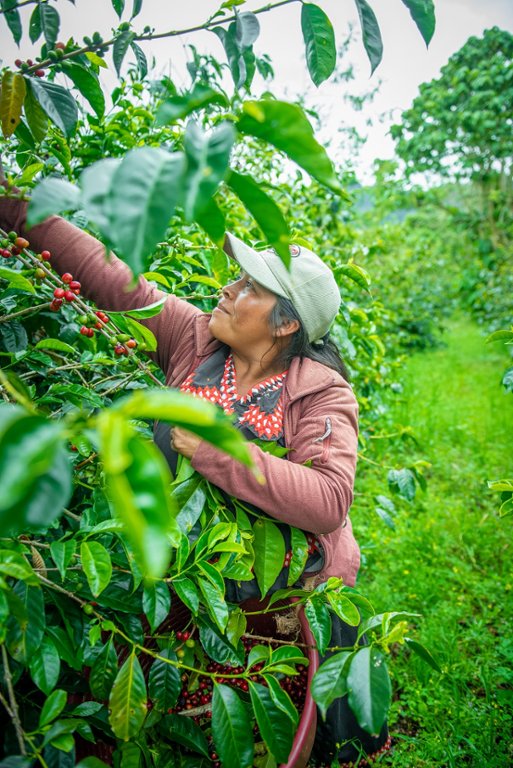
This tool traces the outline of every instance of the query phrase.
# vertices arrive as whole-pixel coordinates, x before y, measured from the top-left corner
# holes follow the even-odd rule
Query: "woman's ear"
[[[274,332],[276,337],[286,337],[294,334],[300,327],[299,321],[295,319],[289,318],[283,318],[280,326]]]

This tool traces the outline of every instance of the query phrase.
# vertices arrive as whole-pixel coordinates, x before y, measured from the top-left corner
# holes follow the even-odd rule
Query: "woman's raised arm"
[[[27,203],[15,198],[0,197],[0,226],[7,231],[13,230],[29,240],[31,249],[37,253],[46,250],[51,252],[51,266],[60,274],[67,272],[80,282],[83,295],[92,300],[103,310],[120,311],[144,307],[167,296],[166,303],[160,314],[144,322],[156,336],[159,350],[153,357],[162,369],[167,372],[169,359],[181,339],[186,327],[201,311],[186,302],[159,290],[141,277],[134,283],[132,274],[127,265],[111,253],[107,256],[104,245],[91,236],[60,217],[52,216],[43,223],[28,230],[26,226]]]

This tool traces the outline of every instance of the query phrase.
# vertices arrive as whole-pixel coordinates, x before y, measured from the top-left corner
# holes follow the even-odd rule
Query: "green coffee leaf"
[[[130,30],[124,30],[118,33],[114,42],[112,52],[113,56],[113,60],[118,77],[120,77],[121,69],[124,58],[134,38],[134,33]]]
[[[191,611],[194,615],[198,615],[199,605],[199,592],[195,584],[188,578],[184,576],[173,579],[173,587],[179,598]]]
[[[74,347],[58,339],[50,338],[45,338],[47,339],[42,339],[35,344],[35,349],[50,349],[61,352],[68,355],[76,355],[77,351]]]
[[[281,532],[277,525],[268,519],[257,519],[253,526],[254,539],[253,544],[255,555],[254,571],[262,597],[266,595],[276,580],[283,567],[285,554],[285,543]]]
[[[133,18],[139,14],[142,8],[143,0],[133,0],[133,6],[132,11],[131,18]]]
[[[405,637],[404,640],[407,646],[425,662],[435,670],[441,674],[442,671],[438,663],[427,648],[417,641],[411,638]]]
[[[335,699],[345,695],[347,692],[347,683],[346,679],[347,675],[348,662],[351,657],[351,652],[344,651],[330,656],[327,660],[323,662],[315,674],[312,681],[311,688],[311,694],[321,711],[323,717],[325,720],[327,710],[330,705]]]
[[[182,687],[180,672],[178,668],[160,659],[155,659],[152,664],[149,674],[148,683],[148,693],[155,709],[166,714],[169,709],[175,707]],[[160,650],[158,655],[166,659],[177,661],[176,653],[169,649]]]
[[[53,82],[41,79],[34,78],[30,78],[30,86],[36,100],[53,123],[67,136],[73,133],[78,119],[78,111],[75,99],[61,86]]]
[[[335,592],[329,591],[327,595],[330,606],[337,615],[347,624],[351,626],[358,626],[360,622],[360,615],[358,609],[349,598],[344,595]]]
[[[287,580],[287,586],[293,585],[303,573],[308,557],[308,544],[305,534],[299,529],[291,526],[291,543],[292,557],[289,568],[289,572]]]
[[[99,161],[85,169],[80,175],[81,205],[89,220],[95,223],[108,243],[113,247],[113,238],[111,230],[107,200],[114,175],[122,161],[117,158],[109,158]]]
[[[228,102],[224,94],[202,83],[195,83],[191,91],[171,97],[162,103],[157,111],[156,118],[156,122],[157,126],[173,123],[186,117],[195,111],[214,104],[218,105],[227,106]]]
[[[143,609],[149,624],[153,633],[156,629],[164,620],[168,616],[171,604],[171,598],[169,588],[166,582],[162,581],[154,581],[156,582],[145,584],[143,591]]]
[[[370,734],[378,735],[386,719],[391,701],[391,685],[384,654],[374,646],[369,646],[360,649],[353,654],[347,671],[348,702],[360,726]]]
[[[181,392],[158,389],[134,392],[126,398],[119,399],[111,409],[119,411],[127,418],[157,419],[188,429],[248,466],[252,466],[252,458],[246,442],[239,431],[233,427],[230,419],[219,408],[208,402],[199,400]]]
[[[271,675],[264,675],[272,700],[277,709],[284,713],[288,719],[290,719],[294,728],[297,728],[299,720],[299,714],[289,695],[281,686],[277,678]]]
[[[133,41],[130,44],[131,49],[135,55],[140,78],[143,79],[146,77],[148,70],[148,65],[145,53],[138,44]]]
[[[143,724],[147,711],[146,704],[147,700],[144,676],[139,661],[133,652],[120,669],[112,687],[109,699],[109,722],[116,737],[126,741],[138,734]]]
[[[39,585],[39,582],[31,566],[22,554],[11,550],[0,549],[0,574],[18,580],[26,581],[29,583]]]
[[[112,5],[115,11],[120,19],[122,15],[124,10],[125,4],[125,0],[111,0]]]
[[[252,728],[246,708],[235,690],[227,685],[215,684],[212,700],[212,733],[216,750],[219,755],[224,768],[250,768],[253,763],[253,747]]]
[[[334,32],[331,22],[323,10],[317,5],[310,3],[303,3],[301,7],[301,26],[306,49],[306,59],[309,72],[312,80],[317,87],[328,78],[334,70],[336,63],[336,48]]]
[[[407,7],[414,21],[426,43],[428,47],[434,33],[436,24],[435,11],[433,0],[402,0],[403,4]]]
[[[66,574],[66,569],[75,553],[76,547],[76,542],[72,538],[65,541],[61,540],[51,542],[50,547],[51,556],[59,570],[62,579],[64,579]]]
[[[50,637],[44,637],[40,646],[32,655],[29,662],[29,668],[32,679],[38,688],[48,695],[56,685],[60,674],[60,657],[55,644]]]
[[[35,97],[30,87],[27,88],[24,103],[24,109],[27,122],[34,139],[38,142],[42,141],[46,134],[48,129],[48,119],[46,114]]]
[[[203,596],[205,606],[211,618],[217,625],[222,632],[225,630],[228,619],[228,607],[225,600],[223,592],[209,580],[205,578],[197,577],[197,584]]]
[[[390,489],[406,500],[413,501],[416,492],[415,475],[410,469],[405,468],[398,470],[391,470],[388,472],[387,479]]]
[[[7,138],[13,134],[20,122],[22,109],[25,97],[26,89],[25,79],[20,73],[7,70],[3,73],[0,95],[0,118],[4,137]]]
[[[159,450],[149,441],[125,429],[123,421],[104,411],[101,417],[101,452],[105,468],[107,491],[115,516],[125,524],[125,532],[143,574],[159,578],[169,564],[171,545],[179,543],[180,533],[175,518],[176,511],[169,490],[171,476],[166,462]]]
[[[117,254],[124,259],[135,274],[139,274],[146,269],[145,260],[152,252],[164,236],[171,217],[181,198],[183,181],[184,159],[181,153],[171,153],[156,147],[139,147],[128,152],[113,173],[107,195],[108,225],[105,234],[113,244]],[[104,223],[97,220],[97,225],[103,227]]]
[[[208,656],[220,664],[231,664],[235,666],[244,664],[244,654],[242,646],[239,642],[236,648],[230,643],[226,635],[218,630],[218,628],[209,620],[205,616],[198,619],[200,638],[200,642]]]
[[[0,530],[6,531],[13,523],[18,528],[23,527],[28,511],[22,507],[34,496],[38,496],[40,488],[48,483],[47,474],[58,461],[61,455],[62,425],[37,416],[31,416],[21,412],[1,435],[0,448],[0,483],[2,490],[0,501]],[[20,455],[24,457],[23,463],[19,459]],[[44,499],[38,499],[44,506]],[[51,506],[46,508],[51,512]],[[21,517],[15,514],[21,512]]]
[[[88,102],[98,117],[102,117],[105,111],[105,98],[100,84],[96,75],[89,69],[79,64],[70,62],[62,62],[63,71],[72,81],[78,90]]]
[[[355,0],[360,20],[364,46],[371,64],[371,75],[381,62],[383,51],[383,45],[379,26],[374,12],[366,0]]]
[[[83,568],[86,575],[91,592],[96,597],[103,591],[110,581],[112,574],[112,563],[109,553],[103,545],[95,541],[85,541],[81,543],[80,554]]]
[[[96,658],[92,666],[89,681],[89,685],[92,695],[101,700],[106,699],[109,695],[118,671],[118,661],[112,637],[112,635]]]
[[[240,132],[265,140],[287,155],[315,179],[339,194],[345,195],[343,188],[336,177],[332,163],[325,150],[314,138],[312,126],[299,106],[271,99],[264,99],[257,101],[248,101],[244,103],[237,125]]]
[[[190,121],[187,126],[184,138],[184,147],[187,163],[184,181],[184,207],[187,218],[194,221],[206,209],[219,184],[224,178],[227,172],[231,151],[235,137],[235,130],[231,122],[222,123],[206,135],[194,121]]]
[[[129,309],[122,313],[109,311],[109,316],[116,318],[123,316],[128,316],[138,320],[150,318],[159,314],[168,298],[164,297],[150,304],[140,308]]]
[[[42,33],[41,21],[40,6],[41,5],[37,4],[32,13],[30,18],[29,25],[29,36],[32,43],[34,43],[38,40]]]
[[[288,716],[284,716],[283,708],[277,706],[269,690],[266,686],[253,682],[249,682],[251,700],[260,732],[269,750],[278,762],[287,763],[293,741],[295,728],[294,723]]]
[[[305,605],[304,611],[319,651],[319,653],[324,654],[330,642],[332,625],[330,613],[326,605],[319,599],[308,599]]]
[[[22,27],[21,20],[17,6],[18,5],[17,0],[0,0],[0,3],[4,13],[4,17],[17,45],[19,44],[22,34]]]
[[[39,20],[34,23],[37,28],[38,22],[48,48],[53,48],[59,35],[60,21],[59,15],[53,6],[48,3],[39,3],[31,16],[33,17],[39,10]],[[30,26],[32,29],[32,18],[30,19]],[[31,37],[32,42],[36,42]]]
[[[165,717],[159,725],[159,730],[164,733],[167,737],[188,748],[209,758],[208,743],[203,730],[190,718],[172,714]]]
[[[34,189],[29,203],[27,215],[27,224],[29,228],[42,222],[51,215],[58,214],[70,210],[76,210],[80,204],[80,191],[78,187],[65,180],[50,176],[40,181]]]
[[[44,703],[39,719],[39,727],[42,728],[50,723],[58,717],[66,705],[67,697],[66,690],[58,689],[52,692]]]
[[[290,253],[289,249],[290,231],[287,223],[278,205],[261,188],[251,176],[231,171],[227,180],[228,185],[240,199],[249,212],[257,222],[270,246],[274,248],[286,265],[290,263]]]
[[[17,270],[13,270],[9,268],[0,266],[0,279],[5,280],[14,288],[34,294],[36,292],[32,283]]]

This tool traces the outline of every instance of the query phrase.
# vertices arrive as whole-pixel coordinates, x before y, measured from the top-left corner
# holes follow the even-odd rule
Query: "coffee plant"
[[[363,595],[334,577],[309,589],[298,584],[312,543],[304,532],[292,528],[290,550],[275,522],[223,493],[182,461],[174,477],[151,439],[151,422],[158,420],[186,428],[251,467],[251,455],[241,435],[215,406],[166,388],[158,363],[157,331],[167,292],[182,297],[207,311],[232,269],[221,249],[226,229],[255,244],[269,243],[286,262],[291,240],[319,248],[339,280],[344,301],[335,332],[359,389],[363,418],[361,456],[367,458],[399,357],[388,354],[381,336],[390,321],[390,311],[371,296],[368,274],[344,248],[351,236],[338,222],[350,196],[302,107],[266,95],[252,98],[253,77],[272,78],[270,59],[254,51],[262,14],[293,0],[242,11],[243,0],[228,0],[199,28],[217,35],[227,57],[220,61],[191,49],[189,89],[181,90],[168,78],[150,81],[145,51],[153,39],[187,32],[135,28],[142,1],[111,0],[121,22],[109,37],[97,32],[61,43],[58,2],[0,0],[1,16],[18,44],[25,28],[32,42],[42,41],[40,55],[3,68],[0,99],[4,166],[1,206],[0,257],[1,308],[0,505],[0,704],[9,719],[0,743],[4,766],[88,766],[268,766],[296,763],[300,722],[345,693],[362,729],[377,734],[386,718],[392,692],[386,662],[392,644],[400,642],[436,668],[430,653],[408,635],[408,613],[376,613]],[[83,264],[70,267],[65,245],[53,246],[36,226],[54,213],[65,214],[76,226],[89,230],[147,284],[147,302],[134,308],[106,277],[109,306],[95,306]],[[332,24],[320,5],[300,3],[307,69],[316,86],[335,72],[337,52]],[[364,46],[374,71],[382,57],[382,44],[377,18],[366,0],[357,0]],[[424,482],[421,463],[389,470],[389,492],[409,500]],[[430,0],[402,0],[427,44],[434,31],[434,10]],[[256,577],[262,598],[252,605],[227,601],[225,579],[250,580]],[[332,614],[359,630],[353,648],[329,647]],[[120,81],[112,94],[109,112],[99,74],[111,59]],[[27,230],[16,231],[16,215],[24,199],[29,199]],[[285,563],[288,568],[287,587],[271,594],[271,588]],[[376,502],[383,517],[394,504],[386,495]],[[90,269],[107,269],[103,256]],[[318,655],[333,654],[318,668]]]

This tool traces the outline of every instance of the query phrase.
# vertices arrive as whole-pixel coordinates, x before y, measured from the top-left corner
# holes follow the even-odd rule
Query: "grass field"
[[[404,424],[411,424],[419,444],[405,451],[405,462],[424,457],[433,464],[428,472],[428,491],[410,505],[404,504],[396,518],[396,531],[389,530],[375,515],[354,515],[361,540],[372,544],[364,549],[365,562],[358,585],[379,610],[406,610],[423,614],[413,622],[412,634],[432,651],[444,671],[439,675],[401,647],[390,665],[394,681],[394,700],[390,720],[395,749],[380,764],[397,768],[452,767],[505,768],[513,764],[513,518],[498,519],[498,496],[488,491],[487,480],[513,475],[513,397],[500,386],[501,376],[509,361],[503,345],[486,345],[479,329],[468,320],[458,319],[450,324],[442,347],[410,357],[404,371],[404,390],[396,406],[395,419]],[[364,473],[357,490],[363,494],[384,492],[371,486],[377,481]],[[388,464],[385,448],[382,459]]]

